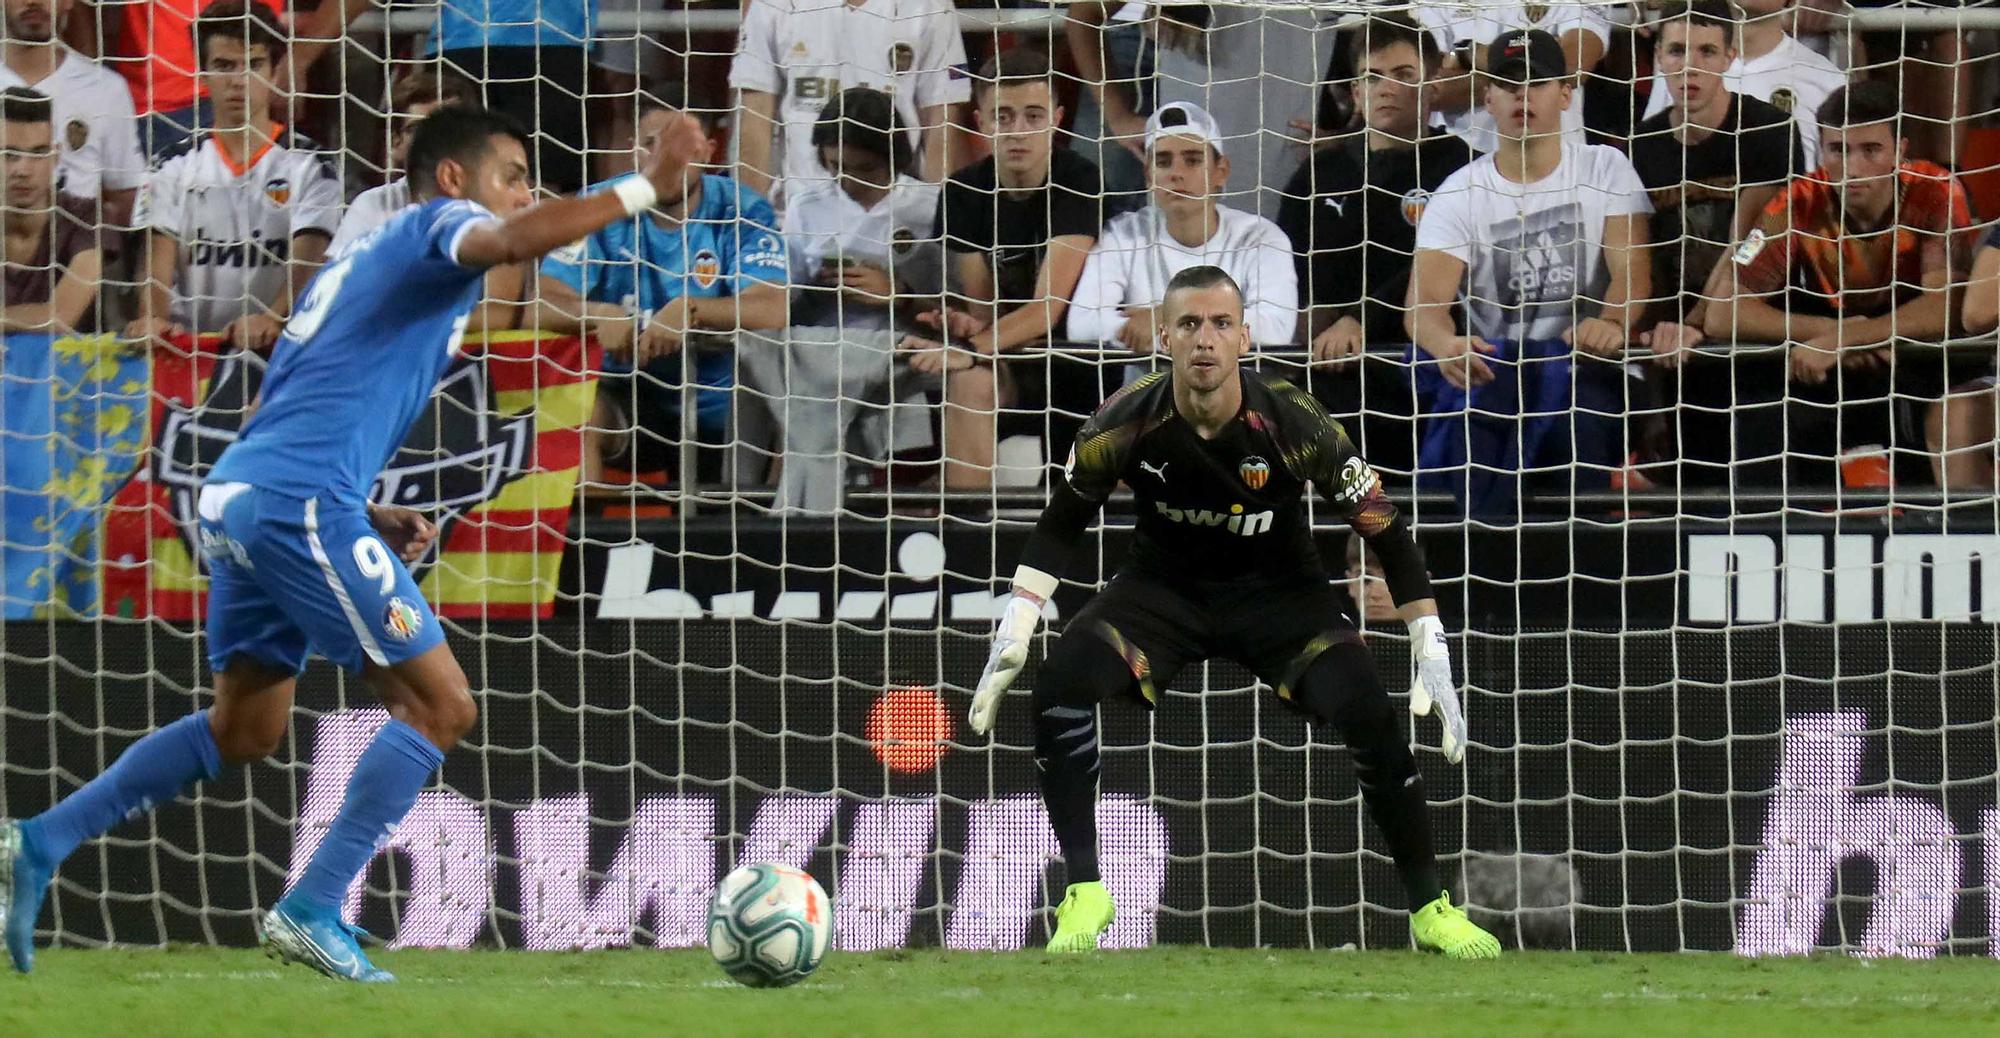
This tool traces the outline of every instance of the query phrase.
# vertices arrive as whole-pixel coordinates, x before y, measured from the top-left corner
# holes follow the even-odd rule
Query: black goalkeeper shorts
[[[1214,658],[1230,659],[1243,665],[1289,702],[1295,681],[1321,652],[1334,644],[1362,642],[1350,597],[1322,578],[1285,583],[1254,582],[1226,585],[1191,585],[1128,572],[1117,575],[1066,625],[1062,638],[1087,637],[1103,640],[1128,663],[1140,695],[1152,704],[1184,666]]]

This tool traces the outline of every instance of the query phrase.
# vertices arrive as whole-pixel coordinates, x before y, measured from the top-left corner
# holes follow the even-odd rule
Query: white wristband
[[[658,193],[653,184],[644,177],[635,175],[620,180],[614,183],[612,190],[623,204],[625,211],[628,215],[638,215],[652,209],[658,198]]]
[[[1435,615],[1420,616],[1408,622],[1407,629],[1414,646],[1426,645],[1433,636],[1441,640],[1445,634],[1441,620]]]
[[[1031,594],[1045,602],[1051,598],[1057,589],[1059,582],[1057,577],[1029,566],[1018,566],[1012,582],[1012,587]]]

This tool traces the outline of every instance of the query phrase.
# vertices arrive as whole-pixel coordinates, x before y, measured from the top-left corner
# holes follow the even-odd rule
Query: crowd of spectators
[[[1101,395],[1157,362],[1157,307],[1166,281],[1191,264],[1221,265],[1243,285],[1252,338],[1347,421],[1376,466],[1491,514],[1544,490],[1666,485],[1829,487],[1873,480],[1986,490],[1995,485],[1993,327],[2000,322],[2000,234],[1988,235],[1962,184],[1971,114],[1990,102],[1994,69],[1958,31],[1861,41],[1874,65],[1850,74],[1810,38],[1824,15],[1788,0],[1678,0],[1623,26],[1600,4],[1422,5],[1370,15],[1202,4],[1076,3],[1046,43],[968,32],[946,0],[747,0],[725,94],[656,78],[658,45],[597,43],[598,0],[450,0],[390,83],[372,186],[304,131],[316,109],[296,91],[366,3],[336,0],[284,16],[261,0],[145,0],[109,12],[67,0],[4,0],[0,101],[6,179],[4,324],[10,330],[119,330],[135,341],[206,332],[253,351],[269,347],[316,267],[408,205],[399,152],[413,123],[441,104],[485,102],[529,117],[544,188],[598,187],[623,174],[673,112],[696,113],[712,133],[713,155],[654,210],[531,264],[494,270],[476,326],[595,336],[607,358],[585,473],[775,486],[778,507],[832,511],[849,485],[893,478],[892,459],[929,458],[940,490],[986,491],[1008,467],[1000,444],[1026,432],[1040,461],[1063,455],[1065,434]],[[682,472],[684,436],[720,448],[708,470]]]

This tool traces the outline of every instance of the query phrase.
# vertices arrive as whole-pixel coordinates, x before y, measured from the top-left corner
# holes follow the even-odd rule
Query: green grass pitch
[[[1823,958],[1751,961],[1727,955],[1512,954],[1498,963],[1460,964],[1415,954],[1165,948],[1071,960],[1036,953],[976,954],[919,951],[831,956],[817,975],[791,990],[755,991],[727,982],[703,952],[378,952],[374,959],[403,979],[383,988],[341,985],[242,949],[183,948],[43,951],[34,976],[0,975],[0,1035],[153,1038],[160,1036],[375,1035],[426,1036],[779,1035],[794,1038],[870,1035],[953,1038],[981,1035],[1145,1036],[1149,1038],[1291,1034],[1389,1036],[1579,1035],[1593,1038],[1833,1036],[2000,1035],[2000,963],[1971,956],[1927,962]]]

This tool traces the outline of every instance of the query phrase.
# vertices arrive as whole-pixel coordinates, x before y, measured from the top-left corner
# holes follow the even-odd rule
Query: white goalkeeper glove
[[[1421,616],[1408,623],[1412,657],[1416,672],[1409,691],[1411,712],[1419,716],[1427,716],[1436,707],[1442,727],[1441,747],[1450,764],[1462,763],[1467,745],[1466,725],[1452,675],[1450,658],[1443,625],[1436,616]]]
[[[1001,700],[1026,663],[1031,642],[1040,621],[1043,603],[1053,594],[1058,580],[1054,577],[1026,566],[1018,568],[1014,581],[1014,593],[1004,607],[996,626],[992,648],[984,671],[976,688],[969,714],[969,722],[974,733],[982,735],[989,733],[996,720]]]

